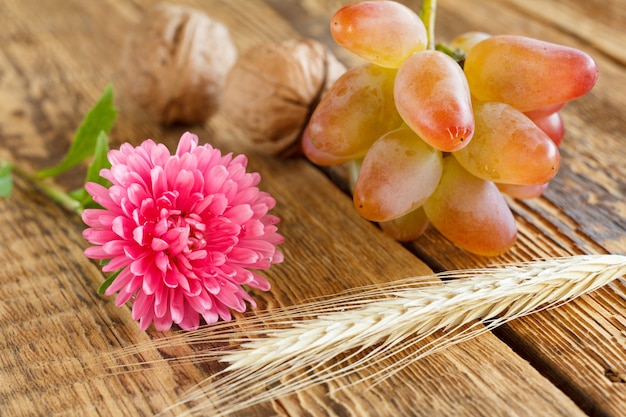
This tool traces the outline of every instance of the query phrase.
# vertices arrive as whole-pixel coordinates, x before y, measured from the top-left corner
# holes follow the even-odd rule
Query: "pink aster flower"
[[[196,134],[184,133],[173,156],[164,145],[147,140],[137,147],[125,144],[107,154],[112,166],[99,174],[113,184],[108,188],[95,183],[88,183],[85,188],[102,208],[84,210],[82,219],[88,227],[83,235],[93,246],[85,250],[86,257],[108,261],[102,270],[106,272],[119,272],[105,292],[108,296],[117,292],[116,303],[118,307],[132,300],[132,318],[140,321],[140,328],[145,331],[153,321],[157,331],[167,331],[174,322],[187,331],[199,327],[200,315],[209,324],[221,319],[230,320],[231,310],[242,312],[246,310],[246,302],[255,307],[255,302],[241,286],[246,286],[266,291],[270,288],[269,282],[251,270],[264,270],[283,260],[282,254],[275,246],[284,240],[277,232],[278,218],[267,213],[276,203],[269,194],[259,190],[260,174],[246,172],[246,156],[223,155],[209,145],[199,146]]]

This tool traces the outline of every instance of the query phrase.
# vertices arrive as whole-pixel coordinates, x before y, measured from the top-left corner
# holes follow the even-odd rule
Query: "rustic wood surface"
[[[520,230],[519,242],[508,254],[492,259],[473,256],[453,247],[432,229],[412,245],[400,246],[355,214],[350,198],[322,172],[302,159],[284,160],[256,154],[239,129],[220,115],[203,126],[164,128],[151,122],[125,101],[123,91],[116,91],[117,103],[122,111],[112,135],[114,146],[126,141],[136,144],[149,136],[172,147],[182,132],[189,129],[225,151],[248,152],[251,168],[263,174],[262,186],[277,198],[286,261],[264,274],[273,284],[271,293],[255,294],[262,306],[291,305],[313,296],[334,293],[342,289],[425,273],[433,269],[458,269],[509,261],[583,253],[623,253],[626,246],[626,154],[623,143],[626,106],[624,36],[626,1],[546,2],[531,0],[476,1],[440,0],[436,33],[442,40],[468,30],[522,34],[574,46],[591,53],[602,71],[594,91],[563,109],[568,134],[562,146],[563,167],[543,198],[512,203]],[[102,415],[152,415],[176,401],[189,387],[210,376],[216,366],[210,363],[151,367],[136,373],[109,375],[93,362],[97,354],[161,337],[157,331],[140,332],[127,307],[116,309],[112,297],[101,297],[95,292],[103,278],[96,265],[84,257],[81,220],[51,203],[27,182],[18,178],[12,198],[0,200],[0,416]],[[626,287],[623,280],[557,309],[539,313],[420,361],[382,384],[365,390],[359,385],[330,393],[335,388],[349,385],[347,378],[245,411],[240,415],[323,416],[621,416],[626,414]],[[119,77],[116,66],[125,36],[153,2],[145,0],[80,1],[76,0],[6,0],[0,3],[0,158],[34,168],[48,167],[61,159],[80,120],[108,83]],[[175,0],[202,10],[227,24],[240,51],[267,41],[309,36],[327,43],[348,66],[355,58],[335,47],[326,30],[330,16],[343,0]],[[81,183],[82,167],[58,179],[59,186],[70,189]],[[191,348],[183,347],[165,352],[146,352],[146,359],[187,353]],[[417,9],[418,1],[405,1]],[[331,177],[341,179],[341,170]]]

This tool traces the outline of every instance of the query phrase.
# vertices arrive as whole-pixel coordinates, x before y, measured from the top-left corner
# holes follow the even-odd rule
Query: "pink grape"
[[[450,152],[460,149],[468,144],[472,137],[474,129],[474,122],[470,91],[462,69],[452,58],[442,52],[431,50],[417,53],[408,58],[398,70],[395,81],[394,93],[397,109],[403,119],[422,139],[435,148],[445,152]]]
[[[331,34],[338,44],[368,61],[384,67],[398,68],[405,59],[412,54],[425,49],[427,42],[427,34],[424,25],[416,13],[398,2],[380,0],[353,3],[340,8],[333,16],[330,26]]]
[[[549,184],[533,185],[527,185],[505,184],[500,183],[496,185],[501,192],[510,196],[517,199],[527,199],[539,197],[547,188]]]
[[[565,128],[559,112],[554,112],[554,113],[542,116],[538,115],[534,112],[530,112],[525,114],[543,131],[552,139],[555,145],[559,146],[563,139],[565,134]]]
[[[538,185],[546,183],[555,175],[559,167],[560,159],[558,148],[552,140],[526,116],[509,105],[502,103],[474,103],[474,112],[476,124],[476,129],[473,140],[464,148],[452,154],[466,170],[480,178],[496,182],[515,184]]]
[[[310,139],[313,146],[323,153],[340,157],[358,158],[363,156],[374,141],[387,132],[400,126],[403,122],[396,109],[393,94],[393,86],[396,70],[387,69],[373,64],[365,64],[350,69],[337,79],[318,104],[311,117],[308,126]]]
[[[468,52],[464,65],[464,69],[472,94],[477,100],[485,102],[492,101],[506,103],[524,112],[543,108],[572,100],[589,92],[598,78],[598,67],[594,60],[586,53],[577,49],[521,36],[505,35],[497,35],[486,39],[478,43]]]
[[[388,133],[375,142],[365,156],[355,185],[353,198],[355,207],[361,216],[373,221],[387,221],[401,216],[418,208],[435,189],[439,181],[442,172],[441,153],[428,145],[417,136],[411,129],[404,127]]]
[[[538,109],[524,112],[528,117],[532,119],[544,117],[560,111],[567,103],[558,103],[560,104],[553,105]]]
[[[345,163],[352,159],[349,157],[340,157],[325,153],[314,146],[311,141],[308,130],[308,128],[306,128],[303,133],[301,139],[301,145],[303,154],[312,162],[317,165],[322,166],[330,166]]]
[[[504,198],[493,182],[480,179],[470,174],[453,157],[449,156],[443,160],[443,174],[440,182],[434,193],[424,202],[424,208],[430,222],[439,232],[456,245],[473,253],[486,256],[495,256],[503,253],[511,247],[516,240],[517,230],[514,218]]]

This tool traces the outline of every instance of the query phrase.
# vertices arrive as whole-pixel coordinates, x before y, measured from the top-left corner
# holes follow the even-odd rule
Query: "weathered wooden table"
[[[626,96],[626,0],[580,2],[527,0],[439,0],[437,35],[442,40],[468,30],[522,34],[581,48],[596,58],[602,75],[591,94],[567,106],[563,112],[568,134],[562,146],[562,168],[543,198],[511,202],[520,230],[518,244],[507,254],[495,259],[479,258],[455,248],[432,229],[414,244],[403,246],[384,236],[377,227],[358,217],[349,198],[326,175],[302,159],[284,160],[250,153],[250,167],[263,175],[263,187],[277,198],[286,261],[267,272],[273,291],[256,295],[262,304],[290,305],[316,295],[334,293],[346,288],[426,273],[431,269],[458,269],[519,260],[584,253],[621,253],[626,249],[626,148],[624,144]],[[83,256],[82,222],[46,199],[27,182],[17,178],[13,197],[0,202],[0,416],[53,415],[151,415],[171,404],[187,389],[210,374],[210,365],[163,366],[146,372],[106,376],[86,366],[92,355],[162,336],[156,331],[140,332],[127,307],[116,309],[113,298],[100,296],[95,292],[103,278],[96,265]],[[247,411],[242,415],[379,416],[626,416],[626,286],[623,280],[562,307],[525,318],[424,359],[369,391],[354,387],[328,393],[349,382],[341,379]],[[124,36],[151,3],[147,0],[3,0],[0,4],[0,157],[38,169],[59,161],[83,115],[114,76]],[[326,29],[330,16],[342,0],[175,0],[203,10],[227,24],[241,52],[267,40],[280,40],[305,35],[329,44],[349,66],[353,58],[335,48]],[[243,152],[245,140],[238,128],[219,117],[202,126],[163,128],[131,112],[123,110],[111,135],[114,147],[127,140],[136,144],[149,136],[172,147],[184,130],[191,130],[226,151]],[[58,178],[58,184],[68,190],[79,184],[83,171]]]

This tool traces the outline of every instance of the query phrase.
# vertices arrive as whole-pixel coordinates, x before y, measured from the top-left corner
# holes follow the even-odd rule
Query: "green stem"
[[[428,42],[427,49],[431,50],[435,49],[435,21],[437,4],[437,0],[423,0],[419,13],[419,16],[424,24],[426,29]]]
[[[79,202],[71,197],[64,191],[46,182],[35,173],[24,169],[17,165],[13,165],[13,172],[18,175],[27,180],[33,184],[54,202],[66,210],[70,212],[82,215],[83,208]]]

